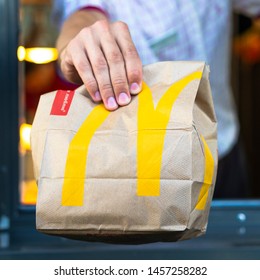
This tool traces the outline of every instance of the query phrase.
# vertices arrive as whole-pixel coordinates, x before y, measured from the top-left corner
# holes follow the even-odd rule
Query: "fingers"
[[[66,49],[61,56],[61,69],[67,79],[75,83],[83,82],[94,101],[102,101],[108,110],[114,110],[121,106],[127,105],[131,100],[131,94],[136,94],[141,91],[142,77],[142,64],[135,47],[132,41],[130,33],[126,24],[118,22],[111,25],[106,20],[96,22],[91,26],[83,29],[68,45]]]
[[[139,56],[135,46],[132,40],[128,27],[125,23],[121,22],[117,22],[113,24],[113,30],[114,36],[121,51],[124,59],[125,65],[130,91],[131,94],[136,94],[140,92],[141,91],[142,83],[142,64]]]
[[[131,99],[126,72],[124,59],[122,54],[115,40],[114,35],[111,30],[107,29],[100,41],[101,48],[108,66],[104,70],[108,73],[111,82],[112,88],[117,104],[121,106],[127,105]],[[95,74],[96,72],[95,65],[93,67]],[[99,28],[108,28],[106,27],[100,26]],[[97,80],[99,80],[98,74],[96,76]],[[102,93],[102,88],[101,91]]]
[[[88,53],[88,55],[98,86],[101,97],[105,106],[108,110],[114,110],[118,108],[118,104],[116,100],[113,88],[110,77],[108,64],[101,50],[97,48],[98,49],[91,48],[91,44],[90,42],[90,47]]]
[[[87,89],[90,95],[94,101],[98,102],[102,100],[99,92],[98,85],[95,78],[90,64],[84,49],[83,45],[73,41],[67,47],[68,56],[64,60],[63,64],[61,64],[61,68],[66,68],[67,66],[66,72],[68,80],[77,83],[81,83],[83,82]],[[69,55],[69,54],[73,53],[73,56]]]

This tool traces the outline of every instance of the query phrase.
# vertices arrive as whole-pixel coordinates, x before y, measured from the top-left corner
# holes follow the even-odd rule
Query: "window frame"
[[[0,2],[0,47],[1,51],[0,56],[0,64],[2,69],[0,77],[2,103],[0,101],[0,118],[2,121],[2,125],[3,133],[0,138],[2,148],[0,162],[0,179],[1,177],[0,186],[1,197],[0,200],[1,206],[0,215],[5,215],[10,220],[10,228],[16,215],[14,207],[16,200],[16,191],[19,181],[19,154],[18,149],[19,137],[18,128],[19,97],[17,93],[19,92],[18,71],[18,62],[16,52],[18,41],[18,1],[12,1],[4,0]]]

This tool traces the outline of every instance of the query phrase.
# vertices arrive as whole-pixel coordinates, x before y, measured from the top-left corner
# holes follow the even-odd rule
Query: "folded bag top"
[[[31,142],[35,176],[38,186],[38,195],[36,209],[36,227],[40,232],[89,241],[99,241],[117,243],[144,243],[160,241],[174,241],[192,238],[205,233],[215,184],[217,168],[217,125],[208,77],[210,72],[204,62],[160,62],[143,67],[144,77],[143,88],[139,95],[133,96],[130,104],[113,112],[107,111],[103,104],[96,104],[90,99],[84,85],[74,91],[58,90],[41,96],[33,124],[31,135]]]

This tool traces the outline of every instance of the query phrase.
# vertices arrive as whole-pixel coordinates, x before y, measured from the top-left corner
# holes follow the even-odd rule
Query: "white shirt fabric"
[[[54,13],[61,23],[72,13],[78,9],[89,6],[100,8],[107,13],[111,21],[123,21],[128,24],[132,37],[142,61],[144,65],[158,61],[177,60],[201,60],[210,65],[210,80],[215,108],[218,122],[218,143],[219,157],[221,158],[229,152],[237,141],[239,129],[238,121],[232,91],[230,87],[230,42],[232,25],[232,10],[234,9],[247,15],[252,16],[260,15],[260,0],[164,0],[132,0],[128,1],[122,0],[54,0]]]

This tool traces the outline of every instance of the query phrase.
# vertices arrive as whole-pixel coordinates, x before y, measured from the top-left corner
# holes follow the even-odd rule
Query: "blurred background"
[[[3,129],[1,133],[0,179],[0,249],[7,248],[20,242],[31,242],[35,237],[35,242],[39,242],[38,233],[34,232],[34,217],[37,189],[33,174],[30,145],[30,131],[37,105],[41,94],[58,89],[72,89],[76,87],[62,79],[57,70],[57,61],[58,53],[54,46],[58,31],[52,20],[52,0],[31,0],[9,1],[0,2],[0,16],[1,20],[0,31],[0,43],[2,52],[0,56],[2,93],[1,116]],[[236,228],[234,232],[230,232],[230,238],[237,234],[238,238],[245,237],[248,228],[240,224],[246,221],[247,213],[253,213],[249,222],[254,227],[250,229],[254,240],[259,247],[259,228],[255,229],[256,217],[258,219],[260,191],[259,185],[260,151],[260,135],[258,131],[260,127],[260,37],[260,20],[253,21],[241,15],[234,14],[233,21],[234,29],[232,49],[232,82],[241,125],[241,136],[245,149],[245,158],[250,178],[250,198],[244,202],[228,201],[213,202],[213,216],[218,219],[222,212],[230,216]],[[214,218],[213,224],[208,233],[216,234],[215,229],[219,227],[219,219],[214,225]],[[6,252],[6,258],[11,257],[11,253]],[[17,258],[18,249],[14,249]],[[70,243],[75,248],[75,243]]]
[[[35,181],[33,178],[33,170],[30,145],[30,131],[40,95],[58,89],[72,89],[77,87],[67,82],[58,74],[57,65],[58,52],[55,48],[55,42],[58,34],[58,30],[54,23],[52,12],[52,1],[48,0],[22,0],[20,3],[19,14],[20,12],[20,31],[19,46],[17,52],[17,56],[20,63],[19,67],[22,85],[21,104],[21,111],[20,119],[21,123],[20,130],[21,173],[22,178],[20,186],[20,200],[23,205],[35,205],[37,193],[37,189]]]

